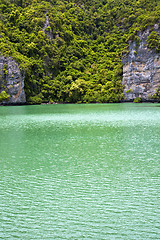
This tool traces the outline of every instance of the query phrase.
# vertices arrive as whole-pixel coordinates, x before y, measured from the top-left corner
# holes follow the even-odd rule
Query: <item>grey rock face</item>
[[[48,14],[47,16],[48,10],[45,14],[46,20],[45,24],[43,28],[43,31],[46,35],[47,33],[48,39],[49,37],[52,41],[53,38],[53,36],[50,26],[49,19]],[[47,28],[49,28],[48,30],[47,32]]]
[[[160,84],[160,54],[156,53],[155,50],[151,50],[147,48],[147,38],[150,33],[148,28],[147,30],[142,33],[140,32],[138,35],[140,42],[137,46],[135,41],[129,43],[129,54],[125,57],[123,59],[123,83],[125,87],[124,92],[127,101],[128,100],[132,100],[136,98],[137,97],[141,97],[143,101],[144,100],[148,100],[149,96],[149,95],[153,94]],[[153,30],[158,32],[158,27],[156,23]]]
[[[26,102],[26,98],[24,90],[24,74],[21,73],[19,69],[18,63],[16,63],[14,59],[11,57],[5,57],[1,55],[0,56],[0,92],[4,91],[8,94],[10,95],[9,101],[7,103],[14,104],[22,104]],[[4,100],[3,104],[4,103],[6,103]]]

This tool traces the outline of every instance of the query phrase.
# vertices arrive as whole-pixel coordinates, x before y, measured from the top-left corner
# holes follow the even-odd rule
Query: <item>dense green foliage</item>
[[[139,97],[136,97],[133,102],[136,103],[141,103],[142,101],[143,100]]]
[[[10,95],[9,95],[4,91],[3,90],[0,94],[0,102],[7,101],[9,100]]]
[[[152,31],[148,37],[147,40],[147,44],[150,49],[151,49],[155,48],[156,50],[156,52],[160,52],[160,36],[157,32],[153,31]]]
[[[0,50],[1,54],[13,56],[14,59],[19,62],[21,71],[25,71],[25,90],[27,97],[27,101],[31,103],[52,102],[115,102],[120,101],[123,97],[122,74],[122,56],[127,50],[127,43],[129,39],[136,39],[137,32],[144,29],[149,26],[151,27],[160,20],[160,0],[96,0],[98,1],[76,0],[67,1],[63,0],[25,0],[1,0],[0,5]],[[152,48],[156,47],[159,52],[159,35],[153,32],[148,39],[148,46]],[[47,17],[50,24],[44,29]]]
[[[155,93],[150,95],[150,99],[153,100],[160,102],[160,86],[159,86]]]

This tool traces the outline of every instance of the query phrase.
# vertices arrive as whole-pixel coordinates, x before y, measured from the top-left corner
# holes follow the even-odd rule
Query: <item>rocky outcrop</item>
[[[154,94],[156,89],[157,89],[160,84],[160,54],[156,53],[156,51],[155,50],[151,50],[147,48],[147,37],[148,37],[150,33],[149,29],[146,30],[146,31],[138,33],[139,41],[140,39],[139,44],[136,44],[136,40],[129,43],[129,53],[127,56],[123,57],[123,76],[124,92],[125,96],[128,101],[135,99],[136,97],[140,97],[143,100],[148,100],[150,97],[150,95]],[[159,27],[156,23],[153,30],[159,33],[158,29]]]
[[[45,13],[46,21],[43,28],[43,31],[46,35],[47,33],[48,39],[49,37],[52,41],[53,38],[53,35],[51,29],[49,21],[49,18],[47,14],[48,14],[48,11]]]
[[[24,90],[24,74],[19,70],[19,66],[17,62],[11,57],[5,57],[1,55],[0,56],[0,93],[5,91],[10,96],[8,100],[3,100],[2,103],[17,104],[23,104],[26,102],[26,98]]]

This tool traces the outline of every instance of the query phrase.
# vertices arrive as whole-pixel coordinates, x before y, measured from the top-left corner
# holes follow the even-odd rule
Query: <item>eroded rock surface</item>
[[[53,35],[51,29],[49,21],[49,19],[48,14],[47,16],[48,10],[45,14],[46,20],[45,24],[43,28],[43,31],[46,35],[47,33],[48,39],[49,37],[52,41],[53,38]]]
[[[1,55],[0,56],[0,92],[4,91],[8,94],[10,95],[9,101],[4,101],[1,103],[18,104],[22,104],[26,102],[26,98],[24,88],[24,74],[19,70],[19,66],[17,62],[11,57],[5,57]]]
[[[132,100],[136,98],[137,97],[141,97],[143,101],[144,100],[148,100],[151,94],[153,94],[160,84],[160,54],[156,53],[156,51],[155,50],[151,50],[147,48],[147,38],[150,33],[148,28],[147,30],[142,33],[138,34],[140,41],[137,45],[135,41],[131,42],[130,41],[129,50],[129,54],[125,57],[123,59],[123,83],[125,87],[124,91],[126,99],[127,100]],[[158,32],[158,28],[156,23],[153,30]]]

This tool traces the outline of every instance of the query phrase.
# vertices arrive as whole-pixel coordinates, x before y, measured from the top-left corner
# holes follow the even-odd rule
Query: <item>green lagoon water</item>
[[[160,239],[160,177],[159,173],[160,159],[160,104],[125,104],[51,105],[29,106],[14,106],[0,107],[0,239],[97,239],[127,239],[142,239],[146,240],[153,239]]]

